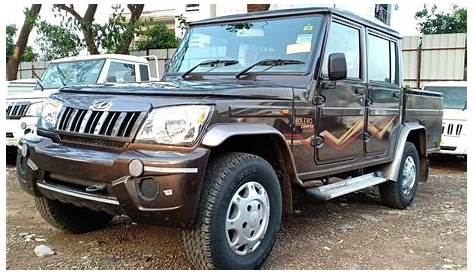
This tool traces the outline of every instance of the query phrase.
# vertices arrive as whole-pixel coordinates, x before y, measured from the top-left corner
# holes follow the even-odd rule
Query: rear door
[[[328,33],[322,70],[322,86],[318,89],[316,135],[316,144],[315,159],[317,164],[323,164],[361,158],[363,157],[363,145],[362,134],[364,127],[364,106],[366,83],[363,76],[363,52],[364,34],[362,26],[349,22],[336,19],[333,19]],[[344,53],[346,58],[347,68],[347,79],[335,81],[328,80],[327,60],[330,53]]]
[[[400,57],[398,53],[399,44],[397,40],[383,34],[374,31],[368,30],[367,35],[367,71],[369,84],[367,96],[367,103],[366,120],[364,141],[364,154],[367,156],[384,155],[388,152],[390,145],[396,137],[396,132],[400,123],[400,94],[401,90],[399,72],[399,61]]]

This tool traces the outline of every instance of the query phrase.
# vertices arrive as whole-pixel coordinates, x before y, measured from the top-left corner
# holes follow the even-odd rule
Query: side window
[[[116,62],[111,62],[110,65],[106,81],[109,82],[125,83],[132,82],[136,82],[135,64],[131,64]]]
[[[390,64],[391,59],[390,52],[390,45],[388,40],[369,34],[368,37],[367,53],[368,59],[368,79],[373,81],[377,81],[391,83],[391,68]]]
[[[340,23],[332,22],[329,31],[322,71],[324,75],[328,74],[327,62],[329,54],[334,53],[344,53],[345,55],[347,66],[347,77],[360,78],[360,32],[358,29],[341,24]]]
[[[143,64],[139,65],[140,73],[141,82],[142,81],[149,81],[149,77],[148,66],[146,65],[141,65]]]

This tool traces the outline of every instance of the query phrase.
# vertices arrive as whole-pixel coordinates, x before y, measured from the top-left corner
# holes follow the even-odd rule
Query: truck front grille
[[[71,141],[91,144],[99,139],[108,139],[108,142],[118,141],[121,142],[127,142],[132,140],[147,112],[133,111],[124,112],[120,111],[95,111],[87,109],[82,109],[70,107],[64,107],[59,117],[56,128],[62,140],[66,141]],[[115,142],[112,146],[116,147],[121,144]]]
[[[29,102],[16,102],[14,103],[10,103],[7,105],[6,114],[7,119],[19,119],[24,116],[25,116],[28,109],[31,103]]]
[[[451,123],[447,124],[443,124],[442,129],[442,134],[454,136],[460,136],[462,132],[463,128],[463,124],[456,124]]]

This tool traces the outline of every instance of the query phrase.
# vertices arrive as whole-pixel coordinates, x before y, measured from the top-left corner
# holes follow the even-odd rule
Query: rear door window
[[[149,77],[148,66],[146,65],[141,65],[143,64],[139,65],[140,73],[140,77],[141,81],[149,81]]]
[[[135,64],[124,63],[112,61],[110,64],[109,70],[108,72],[106,81],[109,82],[123,83],[136,82],[136,79]]]

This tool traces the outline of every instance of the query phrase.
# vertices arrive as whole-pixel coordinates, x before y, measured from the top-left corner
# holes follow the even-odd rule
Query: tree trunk
[[[270,7],[270,4],[247,4],[247,12],[267,11]]]
[[[128,4],[127,6],[130,11],[131,16],[126,30],[123,34],[124,36],[121,47],[115,52],[118,54],[128,54],[130,45],[134,37],[134,31],[137,26],[136,25],[140,17],[144,7],[144,4]]]
[[[20,61],[26,47],[30,33],[34,26],[36,20],[41,8],[41,4],[33,4],[29,10],[25,14],[25,20],[20,32],[15,46],[14,51],[12,56],[7,64],[7,80],[9,81],[17,79],[17,74]]]
[[[99,52],[94,39],[95,38],[94,31],[92,26],[97,8],[98,4],[89,4],[85,13],[84,16],[79,15],[72,4],[68,6],[64,4],[56,4],[55,6],[67,12],[79,21],[86,45],[88,51],[91,55],[95,54],[99,54]]]

